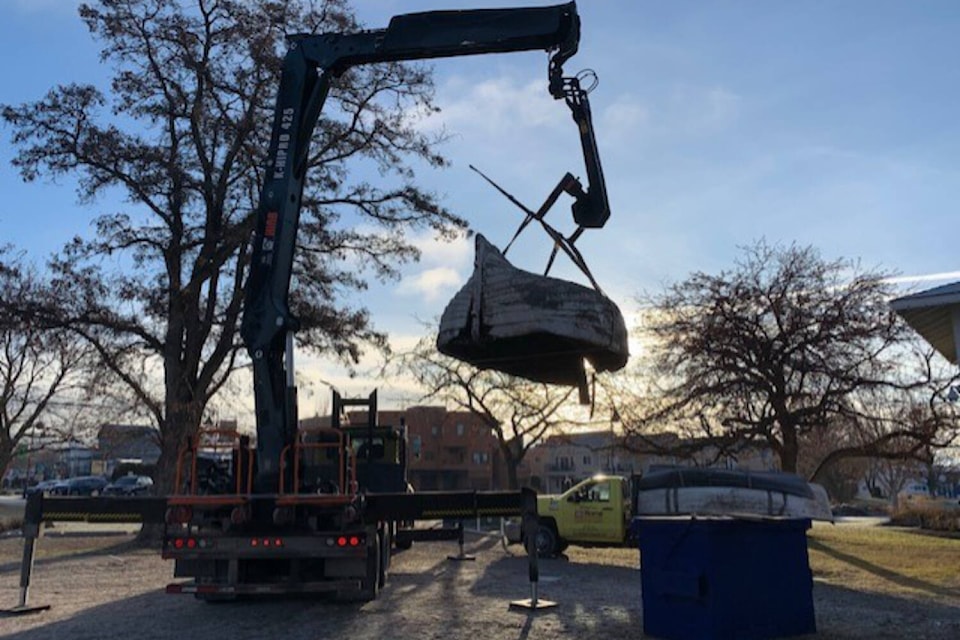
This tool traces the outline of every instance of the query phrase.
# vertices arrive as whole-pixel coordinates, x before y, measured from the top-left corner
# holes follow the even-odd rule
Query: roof
[[[891,308],[897,313],[932,346],[949,361],[958,365],[957,334],[960,330],[960,282],[954,282],[890,301]]]

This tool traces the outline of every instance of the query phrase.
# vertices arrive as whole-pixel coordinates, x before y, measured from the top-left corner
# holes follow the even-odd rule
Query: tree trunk
[[[193,402],[168,402],[165,422],[160,426],[161,452],[157,464],[155,483],[153,487],[154,495],[166,497],[176,492],[176,477],[177,463],[180,451],[187,443],[188,438],[196,435],[199,428],[201,412]],[[144,525],[137,537],[138,543],[150,547],[158,547],[162,541],[162,525]]]
[[[515,460],[512,456],[508,456],[505,461],[508,479],[508,490],[516,490],[519,488],[518,473],[519,460]]]
[[[2,442],[0,445],[0,479],[2,479],[6,474],[9,467],[13,460],[13,447],[11,442],[9,446],[7,442]],[[28,467],[25,471],[28,477],[30,471]]]
[[[781,460],[781,470],[785,472],[796,473],[798,465],[799,448],[796,427],[792,425],[781,425],[781,431],[783,443],[782,450],[780,456]]]

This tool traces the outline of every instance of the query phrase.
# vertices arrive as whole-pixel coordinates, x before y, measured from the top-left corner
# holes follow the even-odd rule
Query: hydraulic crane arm
[[[293,383],[292,338],[298,323],[289,310],[288,298],[304,180],[308,162],[310,140],[333,79],[352,66],[374,63],[543,49],[553,51],[548,68],[550,95],[566,101],[580,130],[589,183],[585,192],[578,183],[569,192],[574,196],[573,215],[580,226],[601,228],[610,214],[586,97],[576,78],[563,78],[562,64],[577,52],[580,24],[574,1],[562,5],[528,8],[429,12],[395,16],[386,29],[347,34],[302,35],[293,37],[284,62],[257,221],[241,333],[253,361],[257,428],[258,471],[254,490],[264,493],[277,491],[281,451],[295,439],[297,422],[295,388]]]

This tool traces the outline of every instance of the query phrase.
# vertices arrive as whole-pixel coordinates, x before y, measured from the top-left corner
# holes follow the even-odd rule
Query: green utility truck
[[[538,495],[538,513],[540,517],[540,525],[536,545],[539,555],[548,556],[561,552],[571,543],[586,546],[619,546],[627,542],[632,511],[631,502],[630,479],[622,476],[596,475],[575,485],[560,495]]]

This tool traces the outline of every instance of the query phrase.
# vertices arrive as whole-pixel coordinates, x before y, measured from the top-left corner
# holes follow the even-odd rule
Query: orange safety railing
[[[356,466],[356,457],[350,445],[349,436],[339,429],[324,427],[317,427],[306,429],[301,429],[293,446],[287,445],[281,454],[281,460],[286,460],[292,449],[293,457],[293,485],[289,494],[285,485],[285,473],[280,473],[279,490],[280,498],[277,502],[288,502],[303,501],[333,503],[349,502],[357,491]],[[333,494],[299,494],[301,475],[301,453],[306,450],[337,451],[337,491]],[[312,435],[327,435],[333,437],[328,441],[308,442],[304,439]]]
[[[197,466],[198,454],[201,448],[214,452],[231,450],[233,454],[234,467],[233,471],[234,479],[234,492],[236,496],[248,495],[252,493],[254,454],[252,447],[241,445],[242,436],[233,430],[215,429],[201,430],[196,436],[196,446],[192,443],[181,449],[178,455],[176,467],[176,483],[174,489],[174,496],[197,496]],[[189,454],[191,455],[189,490],[186,494],[182,492],[184,459]],[[242,469],[245,453],[246,469]],[[221,441],[222,436],[228,438],[226,442]]]

